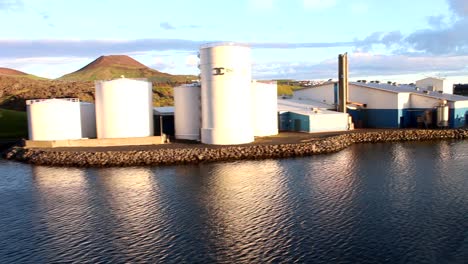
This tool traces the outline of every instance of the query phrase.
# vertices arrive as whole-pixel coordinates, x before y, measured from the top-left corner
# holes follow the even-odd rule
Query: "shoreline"
[[[166,145],[158,148],[156,144],[153,148],[132,150],[131,147],[127,150],[85,149],[78,150],[74,149],[62,149],[58,150],[52,149],[27,149],[17,146],[12,147],[3,154],[3,158],[36,165],[76,167],[114,167],[137,166],[152,166],[186,164],[196,164],[210,162],[245,160],[273,159],[299,157],[338,152],[354,144],[366,143],[443,140],[452,139],[468,139],[468,129],[425,130],[419,129],[403,129],[371,131],[351,131],[337,135],[332,133],[317,138],[311,133],[309,139],[293,143],[257,143],[234,146],[214,146],[199,144],[193,144],[189,147],[183,144]]]

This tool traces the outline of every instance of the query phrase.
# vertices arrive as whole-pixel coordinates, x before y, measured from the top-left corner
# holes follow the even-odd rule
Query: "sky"
[[[0,0],[0,67],[7,67],[48,78],[56,78],[77,70],[102,55],[125,54],[152,68],[173,74],[199,74],[197,53],[200,45],[213,42],[230,41],[251,45],[252,49],[253,77],[257,79],[280,79],[315,80],[337,78],[337,54],[348,52],[351,80],[362,79],[387,81],[410,82],[430,76],[447,78],[457,82],[468,83],[468,0],[265,0],[172,0],[168,1],[154,0]]]

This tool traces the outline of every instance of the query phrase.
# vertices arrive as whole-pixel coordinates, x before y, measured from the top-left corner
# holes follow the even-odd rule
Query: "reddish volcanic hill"
[[[148,67],[128,56],[124,55],[110,55],[108,56],[101,56],[84,67],[72,73],[62,76],[59,80],[82,81],[107,80],[119,78],[123,75],[128,78],[145,78],[153,82],[174,83],[184,83],[189,80],[193,80],[194,76],[174,75],[157,71]]]
[[[106,56],[101,56],[84,67],[77,71],[90,70],[98,68],[112,67],[116,67],[115,66],[126,68],[149,69],[148,67],[144,65],[132,58],[128,56],[124,55],[110,55]]]
[[[0,74],[7,75],[26,75],[28,74],[17,70],[8,68],[0,67]]]

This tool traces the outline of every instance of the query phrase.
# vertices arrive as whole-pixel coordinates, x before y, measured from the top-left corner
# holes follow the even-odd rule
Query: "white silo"
[[[254,141],[254,133],[252,123],[251,90],[251,72],[250,47],[229,43],[201,46],[200,51],[201,91],[202,120],[201,137],[201,143],[223,145],[249,143]]]
[[[81,130],[80,105],[79,100],[75,98],[68,98],[64,99],[49,99],[27,100],[26,103],[27,107],[28,125],[29,139],[37,141],[58,140],[68,140],[79,139],[82,137]]]
[[[96,108],[96,116],[97,138],[121,138],[144,137],[153,136],[152,94],[152,84],[146,81],[121,78],[110,81],[98,81],[95,83],[96,87],[96,96],[95,100]]]
[[[175,135],[176,139],[200,140],[201,117],[201,113],[200,96],[201,89],[199,85],[183,85],[174,88],[174,99],[175,111],[174,115],[175,123]]]
[[[252,81],[252,90],[253,102],[252,106],[253,110],[253,115],[254,135],[260,137],[265,136],[269,136],[278,134],[278,122],[277,99],[277,85],[276,81],[263,82],[259,81]]]
[[[95,105],[92,103],[86,102],[82,102],[81,101],[80,106],[81,124],[82,138],[97,138],[96,121]]]

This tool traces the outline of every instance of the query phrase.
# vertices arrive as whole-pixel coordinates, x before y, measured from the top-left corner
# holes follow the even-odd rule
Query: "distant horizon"
[[[372,76],[350,77],[350,82],[355,82],[359,80],[375,81],[379,81],[385,83],[389,81],[393,82],[402,83],[413,83],[419,80],[430,77],[444,79],[448,79],[454,81],[454,84],[464,84],[468,83],[468,76],[460,76],[458,83],[456,77],[452,76],[448,78],[445,76],[430,75],[424,74],[422,75],[408,75],[402,78],[401,76],[405,76],[406,75],[392,76]],[[108,55],[101,55],[93,59],[90,59],[90,61],[82,66],[71,72],[66,73],[57,77],[52,77],[42,76],[29,72],[25,72],[19,69],[12,68],[8,67],[4,67],[0,64],[0,68],[5,68],[20,71],[26,74],[31,74],[41,78],[44,78],[52,80],[56,80],[66,75],[80,70],[97,59],[104,56],[127,56],[133,58],[131,55],[119,54],[110,54]],[[333,81],[337,81],[337,76],[331,76],[330,78],[326,78],[306,79],[308,78],[301,79],[287,78],[289,77],[281,78],[255,78],[253,75],[252,80],[283,80],[302,81],[325,82],[328,80],[332,79]],[[200,72],[191,74],[177,73],[164,72],[146,65],[145,66],[153,70],[157,70],[163,73],[168,73],[172,75],[192,75],[197,76]],[[420,78],[414,79],[410,78],[414,76],[421,76]]]

